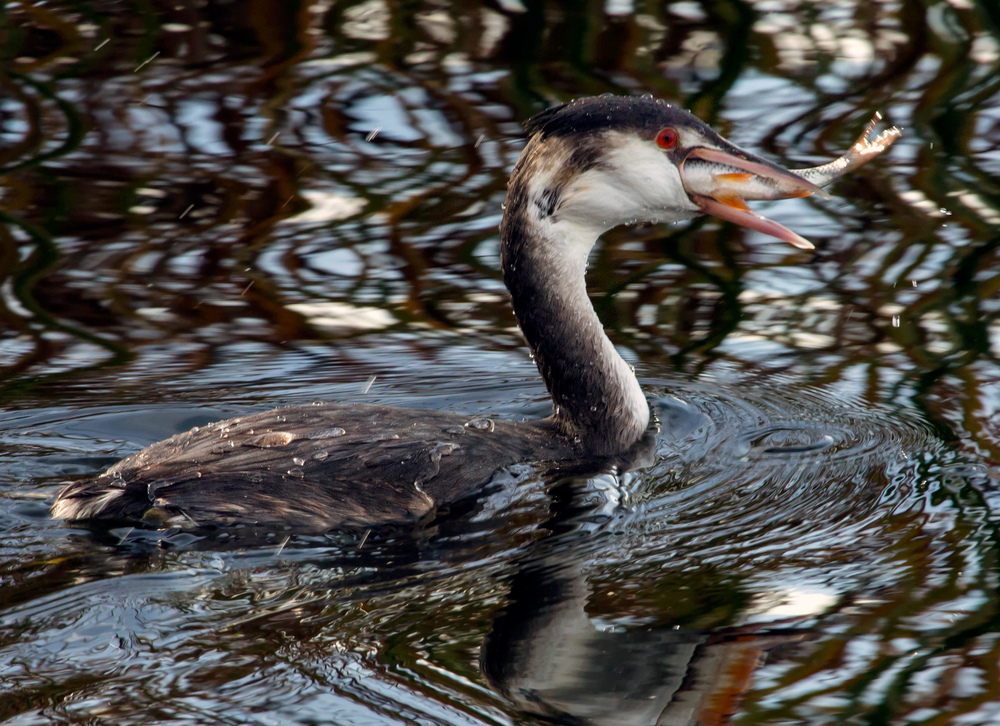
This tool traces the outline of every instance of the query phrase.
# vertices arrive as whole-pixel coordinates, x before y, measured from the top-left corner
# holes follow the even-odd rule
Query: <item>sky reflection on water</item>
[[[680,723],[995,723],[1000,716],[996,520],[1000,459],[1000,12],[989,0],[862,2],[623,2],[570,6],[526,1],[394,4],[374,0],[295,6],[272,2],[122,7],[115,3],[7,3],[0,16],[0,407],[0,719],[7,723],[528,723],[538,716],[569,722],[649,722],[645,698]],[[46,506],[64,481],[98,471],[139,447],[201,422],[287,403],[355,399],[514,418],[547,414],[546,394],[516,331],[499,275],[496,232],[508,174],[524,142],[520,121],[554,102],[599,93],[652,93],[687,106],[736,143],[790,166],[814,166],[842,153],[876,108],[905,133],[890,153],[835,185],[832,200],[786,200],[760,209],[818,244],[808,255],[715,220],[612,231],[595,252],[588,280],[598,312],[655,403],[664,428],[645,463],[627,476],[576,477],[561,471],[504,471],[481,502],[420,532],[285,538],[263,535],[253,546],[171,532],[94,532],[49,521]],[[597,684],[629,686],[615,697]]]

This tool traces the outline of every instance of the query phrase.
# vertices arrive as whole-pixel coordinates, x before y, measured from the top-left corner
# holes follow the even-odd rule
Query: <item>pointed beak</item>
[[[829,198],[825,191],[809,181],[767,161],[750,155],[733,147],[733,152],[709,147],[696,147],[689,152],[681,163],[680,174],[684,187],[690,198],[708,214],[775,237],[802,249],[814,249],[814,245],[786,227],[753,212],[747,205],[747,201],[805,197],[816,194]]]

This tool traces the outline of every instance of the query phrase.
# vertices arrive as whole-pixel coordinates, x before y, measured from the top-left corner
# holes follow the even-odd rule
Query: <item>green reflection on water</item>
[[[600,316],[653,395],[681,391],[704,406],[755,416],[840,420],[841,407],[872,412],[922,466],[896,470],[877,460],[857,469],[743,471],[664,455],[638,479],[639,510],[599,527],[589,550],[589,614],[615,623],[698,626],[717,635],[745,615],[782,572],[833,580],[839,604],[797,641],[759,647],[764,662],[732,700],[743,723],[900,723],[909,716],[987,723],[997,701],[996,546],[991,507],[1000,458],[1000,276],[997,263],[1000,222],[1000,12],[994,3],[638,3],[612,17],[602,4],[510,3],[280,3],[263,1],[199,6],[151,2],[123,10],[104,3],[7,4],[2,11],[0,156],[4,231],[0,241],[0,384],[8,413],[46,411],[33,426],[4,426],[2,581],[6,592],[3,654],[21,685],[5,694],[6,714],[70,719],[100,712],[115,722],[208,717],[213,708],[239,722],[254,710],[322,716],[348,703],[372,721],[414,720],[447,723],[527,718],[479,679],[476,650],[522,571],[519,552],[546,538],[547,507],[528,497],[481,526],[479,562],[459,543],[469,533],[427,533],[412,558],[445,574],[425,579],[376,557],[371,592],[318,587],[343,575],[327,562],[290,566],[265,560],[228,579],[189,579],[185,557],[129,552],[52,525],[38,502],[63,480],[129,451],[131,432],[71,434],[66,427],[100,406],[150,408],[152,418],[185,403],[266,407],[285,400],[351,399],[374,371],[378,400],[521,416],[544,411],[543,393],[521,347],[499,280],[496,227],[507,175],[522,145],[518,122],[553,102],[603,92],[656,94],[688,106],[733,140],[788,165],[816,164],[841,152],[876,108],[906,131],[893,153],[837,184],[832,201],[782,203],[766,212],[819,243],[816,255],[797,254],[712,220],[611,232],[595,254],[589,280]],[[135,669],[95,656],[40,611],[31,631],[13,608],[52,596],[113,624],[96,630],[134,635]],[[180,594],[136,596],[155,616],[137,626],[114,588],[129,568],[162,574]],[[382,310],[390,322],[367,330],[323,323],[292,304],[339,303]],[[271,582],[272,611],[241,631],[255,607],[190,614],[205,599],[252,602],[256,577]],[[746,486],[797,483],[786,506],[726,484],[728,477]],[[708,481],[696,522],[685,521],[678,498]],[[35,636],[66,651],[70,666],[50,664],[30,648]],[[240,661],[205,675],[185,664],[191,653]],[[193,630],[195,643],[154,646],[168,625]],[[161,663],[183,683],[179,688],[151,675]],[[775,409],[747,392],[774,389]],[[311,605],[294,608],[306,581]],[[244,639],[211,635],[234,627]],[[444,637],[444,611],[457,632]],[[267,677],[281,663],[293,675]]]

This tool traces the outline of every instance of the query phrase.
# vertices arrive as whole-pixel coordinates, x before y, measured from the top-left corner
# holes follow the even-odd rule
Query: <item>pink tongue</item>
[[[811,250],[815,245],[782,225],[749,211],[738,210],[707,196],[696,194],[690,194],[691,198],[708,213],[717,217],[763,233],[785,241],[800,249]]]

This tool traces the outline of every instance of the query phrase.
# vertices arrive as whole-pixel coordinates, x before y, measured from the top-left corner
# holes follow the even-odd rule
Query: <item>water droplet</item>
[[[300,467],[293,467],[288,470],[287,475],[299,478],[304,478],[304,470]]]
[[[495,430],[495,424],[491,419],[485,418],[476,418],[467,422],[464,426],[475,430],[491,432]]]
[[[305,464],[305,460],[303,458],[297,457],[293,457],[293,463],[297,465],[297,466],[301,466]]]
[[[328,458],[329,454],[327,451],[318,451],[311,457],[317,461],[323,461]]]
[[[234,448],[235,444],[233,440],[229,439],[215,447],[210,450],[210,453],[217,454],[223,454],[228,452]]]

